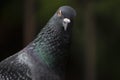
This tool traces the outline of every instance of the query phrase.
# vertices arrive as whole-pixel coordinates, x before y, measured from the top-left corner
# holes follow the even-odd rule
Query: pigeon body
[[[73,19],[76,14],[75,10],[72,8],[68,6],[61,6],[53,16],[48,22],[38,35],[35,40],[34,40],[29,44],[24,49],[13,55],[4,60],[0,63],[0,80],[63,80],[65,72],[65,65],[67,58],[67,52],[69,48],[70,41],[71,35],[71,27],[73,24]]]

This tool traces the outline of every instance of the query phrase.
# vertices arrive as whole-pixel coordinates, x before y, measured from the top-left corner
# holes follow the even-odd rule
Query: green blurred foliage
[[[120,78],[120,76],[118,76],[120,71],[119,66],[120,68],[120,62],[119,64],[120,58],[119,59],[120,55],[120,53],[119,55],[120,51],[119,48],[120,42],[119,44],[120,38],[120,9],[119,11],[120,5],[120,1],[118,0],[105,0],[103,1],[99,1],[95,3],[95,9],[96,21],[97,27],[96,25],[97,33],[97,68],[98,80],[99,80],[103,79],[102,80],[106,79],[113,80],[119,80]]]

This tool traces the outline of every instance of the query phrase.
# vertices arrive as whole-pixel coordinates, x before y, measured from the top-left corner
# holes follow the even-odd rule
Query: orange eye
[[[58,10],[57,14],[59,17],[63,15],[62,14],[61,10]]]

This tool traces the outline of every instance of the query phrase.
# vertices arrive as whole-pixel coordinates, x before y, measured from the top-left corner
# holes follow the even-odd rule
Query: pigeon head
[[[72,18],[76,16],[76,13],[74,9],[68,6],[63,6],[59,8],[58,13],[60,10],[61,14],[62,16],[63,14],[63,17],[71,19],[74,19]]]
[[[68,26],[68,25],[72,23],[73,19],[76,15],[76,13],[74,9],[69,6],[63,6],[59,8],[55,14],[55,18],[59,19],[55,21],[59,21],[59,23],[61,23],[65,31],[67,30]]]

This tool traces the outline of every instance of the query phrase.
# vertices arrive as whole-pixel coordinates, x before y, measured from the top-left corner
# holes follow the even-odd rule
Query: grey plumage
[[[76,14],[75,10],[72,8],[68,6],[61,6],[57,11],[38,35],[36,39],[34,40],[27,46],[22,50],[15,54],[2,61],[0,64],[0,80],[63,80],[65,68],[65,64],[67,59],[67,52],[69,48],[70,41],[71,35],[71,27],[73,24],[73,19]]]

